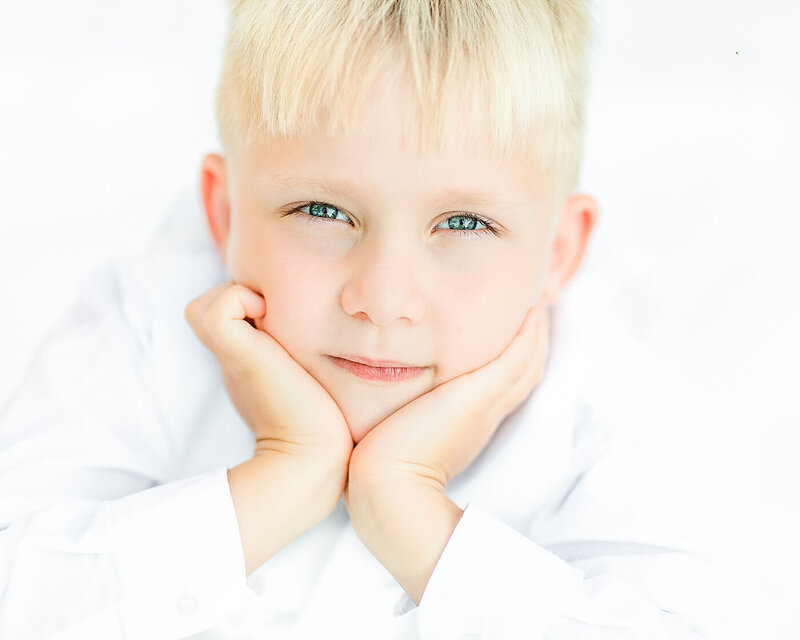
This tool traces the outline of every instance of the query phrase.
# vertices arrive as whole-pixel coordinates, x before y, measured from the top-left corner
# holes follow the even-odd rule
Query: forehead
[[[457,151],[445,147],[443,153],[435,156],[421,156],[397,146],[382,143],[381,138],[364,136],[320,136],[269,142],[254,146],[249,150],[243,178],[265,193],[285,193],[287,197],[333,197],[340,206],[366,205],[380,207],[390,202],[397,203],[398,207],[481,207],[487,214],[496,209],[551,208],[552,191],[544,176],[539,174],[535,166],[525,162],[500,162],[490,156]]]
[[[488,143],[484,123],[473,116],[455,113],[444,123],[440,148],[431,153],[423,151],[415,107],[408,90],[396,75],[384,74],[364,101],[351,126],[344,131],[330,132],[320,125],[313,133],[293,137],[265,136],[255,139],[243,151],[242,165],[250,179],[275,186],[294,187],[341,187],[342,193],[353,194],[370,187],[386,190],[393,186],[399,196],[426,193],[451,201],[462,200],[466,203],[519,205],[541,200],[548,190],[549,179],[531,157],[498,154]]]

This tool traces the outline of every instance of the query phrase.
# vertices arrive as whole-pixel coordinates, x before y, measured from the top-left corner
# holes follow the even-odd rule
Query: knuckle
[[[184,317],[190,324],[194,325],[195,313],[195,301],[190,301],[192,302],[188,303],[184,309]]]
[[[210,308],[201,317],[200,323],[203,329],[210,335],[217,335],[220,329],[220,324],[219,317],[211,312]]]
[[[515,382],[523,379],[531,368],[534,359],[526,355],[526,356],[518,358],[518,360],[515,366],[514,371],[513,378]]]
[[[240,300],[250,292],[248,288],[240,284],[234,283],[229,286],[225,291],[223,295],[230,299],[231,298],[238,300]]]
[[[515,381],[523,379],[536,362],[537,358],[537,352],[529,348],[524,348],[520,344],[520,348],[516,349],[512,355],[510,362],[511,375]]]

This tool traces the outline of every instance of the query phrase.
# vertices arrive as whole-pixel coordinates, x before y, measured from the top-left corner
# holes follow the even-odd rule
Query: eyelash
[[[449,229],[445,230],[455,234],[467,237],[483,236],[488,235],[500,236],[500,232],[495,225],[488,220],[479,216],[472,214],[468,215],[464,214],[449,216],[445,221],[454,217],[460,217],[473,219],[483,224],[486,227],[482,229],[468,230]],[[320,205],[344,213],[337,207],[325,202],[319,201],[311,201],[290,210],[285,215],[292,215],[298,213],[306,214],[303,217],[306,221],[316,223],[323,223],[334,219],[317,216],[315,216],[300,210],[313,205]]]

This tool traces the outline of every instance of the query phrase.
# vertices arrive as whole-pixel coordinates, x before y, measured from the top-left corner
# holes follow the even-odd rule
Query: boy
[[[213,245],[156,252],[96,280],[65,329],[42,350],[39,363],[2,417],[2,597],[0,627],[2,637],[119,638],[349,637],[500,638],[698,637],[732,629],[696,596],[725,580],[702,560],[681,526],[671,529],[628,508],[611,471],[630,442],[577,386],[578,343],[558,334],[562,360],[550,360],[550,309],[578,268],[597,218],[597,204],[575,191],[582,134],[588,18],[582,2],[243,2],[234,2],[218,98],[218,115],[225,156],[209,155],[202,164],[201,191]]]

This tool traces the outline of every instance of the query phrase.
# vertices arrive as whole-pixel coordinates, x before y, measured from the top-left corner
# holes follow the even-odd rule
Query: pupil
[[[320,215],[321,217],[332,218],[336,217],[334,212],[333,215],[327,215],[326,210],[330,208],[326,205],[318,203],[315,203],[310,206],[310,211],[311,215]]]
[[[464,216],[454,216],[448,220],[448,225],[450,229],[463,230],[474,230],[476,225],[477,221],[476,219]]]

